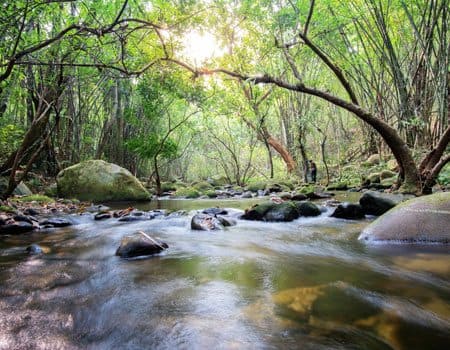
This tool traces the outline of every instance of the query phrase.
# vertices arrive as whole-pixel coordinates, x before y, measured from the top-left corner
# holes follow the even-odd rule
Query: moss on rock
[[[76,198],[83,201],[92,201],[96,202],[111,201],[139,201],[150,200],[150,195],[140,182],[127,170],[117,165],[100,160],[88,160],[69,167],[60,172],[57,177],[58,196],[69,198]]]

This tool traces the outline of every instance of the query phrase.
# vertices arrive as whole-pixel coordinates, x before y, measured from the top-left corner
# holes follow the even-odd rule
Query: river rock
[[[80,200],[97,202],[110,201],[142,201],[150,200],[150,195],[140,182],[127,170],[117,165],[100,160],[89,160],[69,167],[61,171],[57,176],[58,196],[68,198],[76,198]]]
[[[116,252],[116,255],[125,258],[130,258],[142,256],[146,256],[156,254],[168,248],[168,246],[166,243],[152,237],[140,233],[135,235],[129,236],[122,238],[120,245]]]
[[[278,204],[274,203],[274,206],[269,210],[268,210],[264,216],[264,221],[279,222],[287,222],[295,220],[299,217],[299,212],[295,203],[291,202],[285,202]]]
[[[193,216],[191,222],[191,229],[196,230],[210,231],[213,230],[219,230],[223,229],[223,227],[221,223],[215,216],[207,214],[200,213]]]
[[[361,219],[365,217],[365,214],[363,209],[360,204],[356,204],[350,203],[345,202],[337,206],[331,217],[346,219],[354,220],[357,219]]]
[[[287,202],[277,203],[270,201],[266,202],[255,205],[249,209],[247,209],[240,219],[262,221],[266,221],[285,222],[294,220],[299,217],[299,212],[295,203],[293,202]]]
[[[28,232],[32,231],[36,229],[36,226],[28,222],[24,221],[16,221],[12,220],[11,222],[8,222],[2,225],[0,225],[0,235],[3,234],[19,234]]]
[[[100,212],[94,215],[94,220],[101,220],[108,219],[113,217],[113,214],[111,212],[107,211],[108,212]]]
[[[216,207],[212,207],[214,208],[207,208],[202,211],[203,214],[214,215],[226,215],[228,214],[227,210],[226,210],[222,208]]]
[[[378,218],[365,228],[358,238],[369,243],[380,242],[431,243],[450,243],[450,192],[442,192],[409,200],[396,206]]]
[[[48,218],[39,223],[41,224],[40,225],[47,228],[52,227],[64,227],[73,225],[73,222],[65,218]]]
[[[318,206],[313,203],[309,201],[299,201],[301,202],[296,202],[296,206],[299,214],[299,216],[310,217],[318,216],[322,213]]]
[[[388,196],[388,195],[373,191],[367,191],[360,198],[359,202],[364,211],[368,215],[372,215],[379,216],[383,214],[396,205],[399,200],[395,201],[393,196]]]
[[[236,219],[233,218],[228,216],[217,216],[217,218],[221,224],[225,227],[233,226],[237,225],[237,223]]]
[[[26,252],[31,255],[38,255],[43,253],[43,249],[37,244],[32,244],[26,248]]]

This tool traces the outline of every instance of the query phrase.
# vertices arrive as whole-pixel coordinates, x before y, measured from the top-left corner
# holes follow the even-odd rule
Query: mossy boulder
[[[321,212],[318,206],[313,203],[309,201],[298,201],[300,202],[296,202],[297,209],[300,216],[309,217],[320,216]]]
[[[138,179],[132,175],[129,171],[115,164],[109,163],[102,160],[88,160],[69,167],[61,171],[57,176],[57,189],[59,197],[74,198],[84,201],[102,202],[109,201],[145,201],[150,200],[150,195]]]
[[[395,172],[397,172],[399,169],[397,161],[394,159],[390,159],[392,160],[389,160],[386,164],[388,170]]]
[[[380,175],[380,179],[382,180],[390,178],[397,176],[397,173],[393,171],[388,170],[384,170],[382,171],[381,171],[379,175]]]
[[[269,202],[265,202],[255,205],[249,209],[247,209],[241,218],[247,220],[263,220],[264,217],[266,213],[276,205],[275,203],[268,201]]]
[[[213,188],[213,186],[209,183],[205,181],[200,181],[202,182],[199,182],[192,184],[192,188],[198,191],[203,193],[209,190],[212,190]]]
[[[374,154],[370,156],[369,156],[365,163],[369,164],[371,166],[379,164],[381,159],[379,154]]]
[[[200,197],[200,192],[198,191],[194,188],[190,187],[185,187],[187,188],[181,188],[177,190],[175,194],[176,194],[177,197],[183,197],[189,199],[194,199]]]
[[[418,243],[450,243],[450,192],[442,192],[434,194],[420,197],[409,200],[396,206],[378,218],[365,228],[358,238],[369,243],[383,242]]]
[[[262,182],[253,182],[247,185],[246,190],[253,192],[256,192],[260,190],[265,190],[265,189],[268,183],[260,181]]]
[[[380,178],[380,173],[372,173],[367,176],[367,180],[370,181],[371,184],[380,183],[381,179]]]
[[[299,217],[299,213],[296,204],[293,202],[284,202],[276,205],[274,202],[274,206],[265,213],[264,217],[264,221],[277,222],[287,222],[295,220]]]

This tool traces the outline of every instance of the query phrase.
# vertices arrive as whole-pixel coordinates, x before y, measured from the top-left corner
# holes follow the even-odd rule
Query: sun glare
[[[184,47],[181,53],[185,57],[193,61],[194,65],[199,65],[204,63],[210,59],[219,57],[224,54],[225,50],[220,46],[216,39],[212,34],[208,33],[200,33],[196,31],[191,31],[185,35],[183,39]]]

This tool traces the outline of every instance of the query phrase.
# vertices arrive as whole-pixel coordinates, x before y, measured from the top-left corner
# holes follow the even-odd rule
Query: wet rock
[[[43,254],[43,249],[37,244],[32,244],[26,248],[26,252],[31,255],[36,255]]]
[[[203,210],[202,212],[203,214],[214,215],[226,215],[228,214],[227,210],[226,210],[222,208],[214,207],[216,208],[208,208]]]
[[[299,213],[296,205],[292,202],[284,202],[279,204],[275,204],[272,208],[268,210],[264,216],[264,221],[283,222],[287,222],[295,220],[299,217]]]
[[[36,226],[28,222],[24,221],[18,221],[10,220],[12,221],[7,221],[4,225],[0,225],[0,234],[19,234],[28,232],[32,231],[36,229]]]
[[[116,252],[116,255],[125,258],[130,258],[142,256],[147,256],[157,254],[168,248],[168,245],[164,242],[163,242],[144,233],[140,233],[135,235],[129,236],[122,238],[120,245]]]
[[[378,218],[365,228],[358,238],[369,243],[378,242],[383,242],[426,243],[450,243],[450,192],[442,192],[409,200],[396,206]]]
[[[309,198],[304,194],[302,193],[295,193],[293,194],[291,199],[294,201],[303,201]]]
[[[292,198],[292,194],[288,192],[282,192],[278,194],[278,197],[282,199],[283,200],[291,200]]]
[[[13,220],[17,221],[17,222],[21,221],[23,222],[27,222],[31,224],[33,224],[33,221],[36,221],[36,219],[29,216],[18,214],[20,215],[15,215],[13,216]]]
[[[307,201],[299,201],[301,202],[296,202],[296,206],[299,214],[299,216],[310,217],[318,216],[322,213],[321,212],[318,206],[311,202]]]
[[[106,212],[110,211],[110,207],[100,204],[98,205],[91,205],[85,208],[85,211],[93,213],[98,212]]]
[[[225,227],[233,226],[237,225],[237,221],[234,218],[226,216],[217,216],[217,218],[221,224]]]
[[[248,198],[252,198],[253,196],[252,192],[250,191],[245,191],[241,196],[241,198],[245,198],[244,199]]]
[[[342,203],[337,207],[331,216],[337,218],[348,219],[353,220],[357,219],[361,219],[365,217],[365,213],[360,204],[344,203]]]
[[[193,216],[191,220],[191,229],[196,230],[210,231],[211,230],[219,230],[223,229],[223,226],[219,220],[215,216],[207,214],[200,213]]]
[[[128,215],[125,216],[123,216],[118,219],[119,222],[132,222],[139,221],[148,220],[150,219],[144,216]]]
[[[94,215],[94,220],[100,220],[109,219],[113,217],[113,214],[110,212],[100,212]]]
[[[264,189],[265,190],[257,190],[257,196],[260,197],[266,196],[270,193],[268,191]]]
[[[334,194],[325,192],[307,192],[306,195],[308,199],[326,199],[331,198],[335,195]]]
[[[27,208],[23,210],[23,214],[25,215],[29,215],[34,216],[41,214],[40,213],[37,209],[33,208]]]
[[[46,219],[41,222],[40,221],[40,225],[46,227],[46,228],[55,227],[64,227],[73,225],[73,222],[65,218],[55,218],[57,217],[53,218]]]
[[[383,214],[393,207],[397,204],[393,199],[391,195],[390,199],[387,195],[384,195],[378,192],[370,191],[366,191],[362,196],[359,201],[360,204],[366,214],[378,216]]]
[[[245,212],[241,217],[242,219],[249,220],[263,220],[264,217],[266,213],[276,205],[275,203],[271,202],[265,202],[253,206],[245,211]]]

